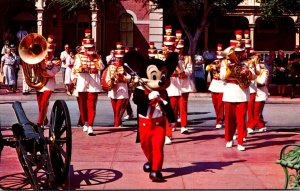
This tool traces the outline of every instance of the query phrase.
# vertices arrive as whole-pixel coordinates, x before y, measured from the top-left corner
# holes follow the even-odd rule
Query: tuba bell
[[[45,67],[40,65],[46,63],[43,61],[47,54],[48,44],[46,40],[42,35],[35,33],[31,33],[29,34],[23,38],[19,45],[18,49],[20,57],[22,61],[21,65],[24,73],[24,76],[25,80],[29,87],[39,90],[47,83],[48,79],[44,77],[40,69]]]

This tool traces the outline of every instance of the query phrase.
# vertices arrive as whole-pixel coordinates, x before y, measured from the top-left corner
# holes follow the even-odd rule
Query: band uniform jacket
[[[268,97],[268,89],[266,85],[267,81],[268,81],[269,71],[266,69],[261,69],[260,74],[261,75],[258,75],[256,80],[257,82],[257,91],[255,99],[256,102],[265,101],[267,101]]]
[[[42,92],[50,90],[50,91],[54,91],[56,85],[55,76],[60,70],[60,65],[56,65],[53,63],[53,59],[46,61],[46,68],[45,75],[47,76],[48,80],[46,84],[39,90],[36,91],[41,92]]]
[[[193,85],[193,81],[191,77],[192,73],[192,64],[191,57],[189,56],[185,56],[183,62],[181,59],[179,62],[180,66],[181,65],[184,75],[184,77],[180,77],[181,91],[181,93],[188,93],[193,92],[195,91],[195,87]]]
[[[214,93],[223,93],[225,85],[226,85],[226,82],[224,80],[218,79],[213,79],[211,82],[208,90]]]
[[[226,82],[225,81],[220,79],[220,73],[219,69],[215,68],[207,69],[210,66],[208,65],[206,69],[208,71],[213,71],[213,78],[208,89],[210,92],[217,93],[223,93],[225,85],[226,85]],[[217,65],[216,67],[218,67]],[[221,60],[220,61],[221,63]]]
[[[180,77],[182,72],[183,74],[184,70],[184,60],[180,60],[179,58],[178,64],[175,71],[173,73],[170,78],[170,83],[169,87],[166,88],[168,95],[168,96],[172,97],[177,96],[181,96],[182,90],[181,80]]]
[[[223,101],[226,102],[246,102],[249,100],[250,94],[250,89],[248,88],[243,89],[236,83],[226,83],[223,93]],[[227,66],[230,61],[226,59],[223,59],[221,62],[220,75],[220,79],[223,80],[227,80],[226,77]],[[234,80],[236,79],[231,79]]]
[[[73,72],[77,73],[77,77],[76,90],[79,92],[99,92],[101,91],[100,78],[100,71],[104,69],[104,65],[101,59],[97,57],[97,58],[90,56],[83,55],[77,54],[75,57],[74,67],[73,68]],[[86,67],[86,69],[83,68]]]
[[[252,79],[249,87],[250,91],[250,93],[256,93],[257,91],[257,84],[255,78],[256,80],[257,74],[258,73],[260,72],[260,68],[259,64],[255,64],[252,62],[251,61],[248,65],[248,68],[251,70],[253,78]]]
[[[128,84],[125,80],[124,82],[115,82],[111,90],[109,91],[108,92],[108,97],[114,99],[128,99],[129,97],[128,88]],[[110,64],[108,70],[106,78],[109,79],[111,79],[114,75],[118,73],[121,74],[126,75],[125,72],[124,67],[122,66],[117,66],[113,64]]]

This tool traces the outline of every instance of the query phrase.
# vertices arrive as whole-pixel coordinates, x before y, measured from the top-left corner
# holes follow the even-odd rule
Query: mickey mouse
[[[131,67],[134,67],[133,71],[127,71],[132,75],[137,74],[139,78],[138,86],[134,90],[133,97],[133,101],[137,106],[138,120],[139,136],[142,149],[148,161],[143,165],[143,170],[150,173],[149,178],[154,182],[164,182],[165,180],[161,172],[164,156],[164,151],[163,151],[165,139],[165,129],[168,122],[170,127],[175,127],[175,118],[167,93],[166,89],[170,84],[170,77],[176,68],[178,61],[178,53],[173,52],[169,53],[165,61],[153,58],[149,59],[145,62],[140,57],[137,52],[128,52],[124,58],[124,62]]]

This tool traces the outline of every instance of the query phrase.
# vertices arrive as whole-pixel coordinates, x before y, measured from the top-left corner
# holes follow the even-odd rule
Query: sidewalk
[[[248,136],[245,145],[247,151],[238,151],[236,147],[236,141],[233,148],[225,148],[224,133],[224,129],[199,128],[191,130],[190,135],[182,135],[179,131],[173,132],[173,145],[165,145],[165,159],[162,172],[167,181],[163,183],[154,183],[150,181],[148,173],[143,172],[142,167],[146,161],[139,144],[135,143],[136,133],[136,128],[111,128],[99,127],[95,129],[95,136],[88,136],[79,128],[73,128],[73,143],[71,168],[68,180],[62,189],[67,190],[94,190],[157,189],[267,189],[282,189],[284,184],[284,173],[280,165],[275,164],[281,149],[286,144],[295,143],[300,137],[300,133],[272,131]],[[3,151],[0,166],[0,188],[5,189],[24,189],[30,186],[24,182],[25,178],[20,164],[19,164],[15,150],[6,146]],[[4,135],[11,134],[7,131],[3,131]]]

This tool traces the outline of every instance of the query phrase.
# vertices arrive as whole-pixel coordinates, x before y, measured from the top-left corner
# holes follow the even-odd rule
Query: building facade
[[[0,22],[0,31],[3,36],[0,44],[4,44],[4,36],[9,28],[13,37],[10,39],[12,43],[18,43],[16,39],[16,35],[21,25],[29,32],[36,32],[45,36],[52,34],[56,37],[57,51],[61,51],[63,46],[67,43],[74,48],[81,43],[86,28],[92,28],[92,35],[96,42],[96,48],[104,53],[102,55],[107,55],[111,49],[115,49],[115,42],[122,41],[126,47],[138,48],[146,57],[149,41],[154,41],[157,48],[160,49],[162,44],[164,31],[163,10],[158,10],[148,13],[145,7],[133,0],[120,0],[118,4],[107,2],[103,4],[98,4],[93,0],[90,3],[90,7],[79,9],[69,12],[48,0],[0,0],[0,15],[2,19]],[[218,43],[222,43],[226,46],[229,45],[229,40],[234,38],[234,30],[239,29],[249,29],[253,47],[259,51],[277,50],[282,49],[286,51],[291,51],[297,43],[299,46],[299,29],[296,24],[297,16],[287,16],[271,22],[265,21],[260,17],[258,8],[260,4],[255,0],[246,0],[233,12],[229,13],[225,16],[216,20],[208,25],[205,29],[198,43],[198,48],[204,50],[213,47]]]

